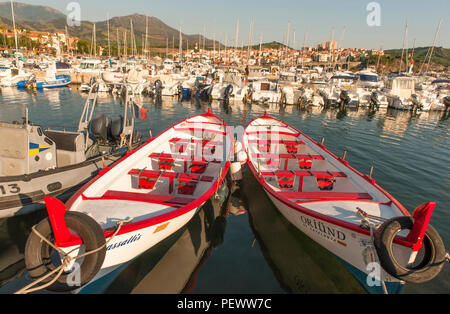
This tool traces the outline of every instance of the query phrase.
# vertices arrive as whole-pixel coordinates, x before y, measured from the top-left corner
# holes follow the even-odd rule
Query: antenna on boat
[[[345,160],[347,152],[348,151],[344,151],[344,153],[342,159],[343,160]]]

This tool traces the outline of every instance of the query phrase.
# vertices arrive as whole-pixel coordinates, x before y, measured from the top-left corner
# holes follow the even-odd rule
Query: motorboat
[[[46,72],[46,78],[38,78],[33,74],[29,79],[20,81],[17,83],[17,87],[21,88],[40,89],[47,89],[54,88],[67,87],[71,82],[71,76],[67,74],[61,74],[57,75],[56,63],[54,61],[48,68]]]

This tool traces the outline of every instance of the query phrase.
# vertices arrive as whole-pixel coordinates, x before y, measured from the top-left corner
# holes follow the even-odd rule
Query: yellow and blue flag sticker
[[[30,142],[29,145],[29,156],[32,156],[37,154],[50,148],[49,146],[46,146]]]

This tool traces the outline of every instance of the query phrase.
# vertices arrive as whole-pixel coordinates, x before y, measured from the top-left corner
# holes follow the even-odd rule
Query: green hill
[[[446,67],[450,67],[450,49],[439,47],[435,47],[432,55],[431,62],[436,65],[440,65]],[[416,67],[418,66],[420,67],[424,61],[431,47],[420,47],[414,49],[414,55],[413,57],[415,61]],[[397,60],[397,63],[399,63],[399,58],[401,58],[402,53],[402,49],[396,49],[394,50],[386,50],[385,53],[393,57]],[[408,53],[412,53],[412,49],[408,49]]]

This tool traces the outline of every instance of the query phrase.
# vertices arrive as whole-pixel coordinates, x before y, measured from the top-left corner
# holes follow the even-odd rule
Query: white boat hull
[[[366,277],[367,282],[373,282],[371,292],[383,293],[383,289],[381,280],[383,280],[390,293],[399,292],[402,284],[398,279],[394,278],[381,269],[379,275],[374,271],[372,263],[376,261],[376,253],[375,249],[371,244],[371,240],[369,236],[353,232],[349,230],[320,219],[316,218],[300,212],[278,200],[269,193],[265,191],[270,199],[284,217],[298,229],[339,258],[348,263],[357,269],[361,278]]]

